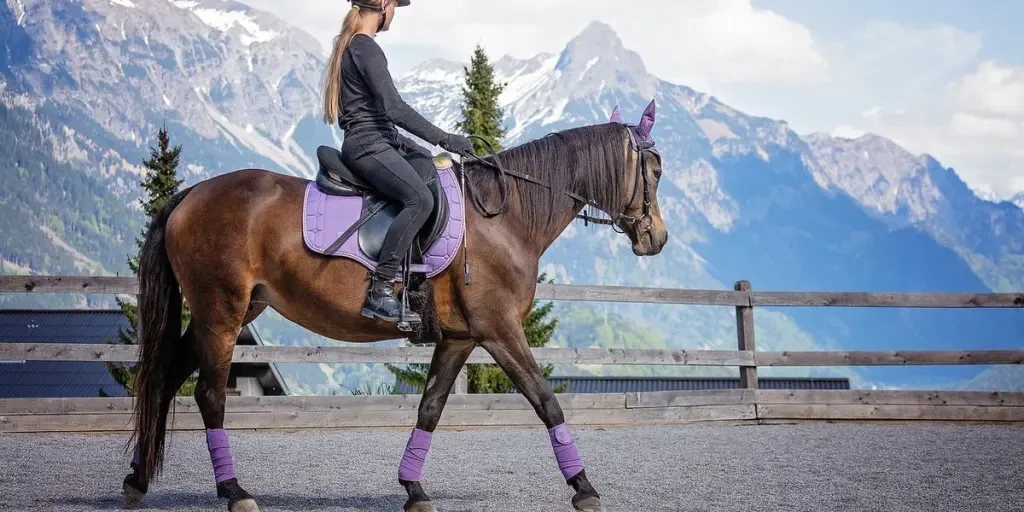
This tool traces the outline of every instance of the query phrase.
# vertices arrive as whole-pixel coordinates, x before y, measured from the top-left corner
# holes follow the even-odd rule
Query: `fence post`
[[[460,371],[456,380],[453,391],[454,394],[468,394],[468,379],[467,366],[464,365]]]
[[[748,305],[736,307],[737,334],[738,336],[738,349],[741,351],[755,351],[753,307],[749,301]],[[757,389],[758,385],[757,370],[757,366],[740,366],[740,387],[746,389]],[[751,292],[751,282],[743,280],[736,283],[734,287],[734,291]]]

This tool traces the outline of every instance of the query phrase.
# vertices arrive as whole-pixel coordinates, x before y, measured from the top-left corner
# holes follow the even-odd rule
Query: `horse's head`
[[[651,133],[655,123],[655,103],[653,99],[641,116],[640,121],[634,125],[624,123],[617,105],[614,109],[609,122],[624,124],[628,128],[629,142],[625,184],[629,184],[625,190],[629,198],[622,212],[615,220],[615,224],[629,236],[634,254],[643,256],[659,254],[668,240],[668,231],[662,218],[657,197],[657,192],[662,172],[662,158],[655,148],[655,144]]]

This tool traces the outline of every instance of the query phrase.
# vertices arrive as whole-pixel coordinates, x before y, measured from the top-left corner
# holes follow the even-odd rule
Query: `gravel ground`
[[[590,477],[609,512],[644,511],[1024,511],[1024,428],[996,426],[812,424],[805,425],[610,429],[574,429]],[[392,430],[325,430],[289,432],[231,432],[236,471],[243,486],[254,495],[264,511],[400,511],[406,495],[396,481],[397,464],[408,432]],[[441,511],[569,511],[570,489],[562,482],[543,428],[437,432],[424,474],[423,485]],[[126,470],[125,435],[44,435],[0,434],[0,510],[116,510],[121,507],[120,484]],[[171,438],[165,473],[146,498],[147,510],[226,510],[225,502],[216,499],[202,432],[175,432]]]

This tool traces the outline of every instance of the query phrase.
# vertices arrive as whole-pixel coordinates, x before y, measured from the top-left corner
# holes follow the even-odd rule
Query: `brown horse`
[[[140,353],[135,402],[135,457],[123,487],[129,504],[138,504],[162,466],[166,421],[175,393],[190,374],[200,371],[195,396],[204,423],[219,497],[228,499],[231,512],[257,510],[256,502],[237,482],[224,423],[226,387],[237,333],[269,306],[293,322],[329,338],[354,342],[370,342],[404,337],[396,325],[360,315],[368,280],[367,269],[350,259],[317,254],[305,247],[300,227],[304,191],[310,181],[262,170],[246,169],[214,177],[178,193],[151,220],[140,259],[139,330]],[[397,475],[409,495],[405,511],[435,511],[418,480],[436,426],[456,377],[476,345],[484,348],[521,391],[546,426],[559,467],[575,494],[571,502],[577,510],[600,510],[599,496],[589,481],[556,397],[531,354],[521,323],[534,301],[540,257],[587,204],[608,213],[610,223],[630,238],[635,255],[659,254],[668,238],[656,197],[662,166],[650,135],[654,122],[653,100],[636,125],[622,124],[616,107],[612,122],[566,130],[508,149],[489,159],[464,159],[460,171],[466,182],[466,203],[484,205],[504,204],[500,215],[466,208],[465,233],[469,242],[469,283],[462,263],[453,265],[426,282],[433,286],[432,307],[440,329],[418,415]],[[189,305],[193,316],[183,335],[180,320],[183,297]]]

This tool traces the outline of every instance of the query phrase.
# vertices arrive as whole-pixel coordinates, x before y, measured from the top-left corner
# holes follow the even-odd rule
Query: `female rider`
[[[329,124],[337,122],[343,131],[342,158],[344,164],[369,183],[381,194],[403,206],[384,238],[376,271],[371,274],[371,283],[362,311],[362,315],[395,322],[401,319],[401,305],[394,295],[393,286],[401,262],[415,237],[435,207],[426,180],[434,171],[431,153],[397,131],[396,125],[431,144],[440,146],[450,152],[462,154],[473,152],[472,143],[464,136],[445,132],[429,122],[405,103],[398,93],[388,70],[386,57],[375,41],[375,33],[388,30],[394,18],[396,7],[409,5],[411,0],[350,0],[352,5],[334,42],[334,46],[324,78],[324,121]],[[416,324],[419,320],[416,314],[406,312],[406,320]]]

